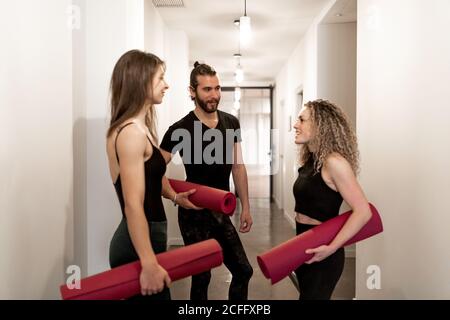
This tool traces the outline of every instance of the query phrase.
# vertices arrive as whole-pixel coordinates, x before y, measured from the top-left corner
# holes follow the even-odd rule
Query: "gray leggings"
[[[111,268],[139,260],[139,258],[132,243],[128,230],[126,219],[122,219],[112,238],[110,243],[109,260]],[[166,220],[161,222],[149,222],[150,237],[152,247],[155,253],[156,254],[165,252],[167,247],[167,224]],[[129,299],[132,300],[171,300],[169,288],[165,288],[162,292],[157,294],[144,296],[140,295],[140,294]]]

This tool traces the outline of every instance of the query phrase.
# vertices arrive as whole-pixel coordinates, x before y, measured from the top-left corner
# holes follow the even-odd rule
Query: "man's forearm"
[[[238,164],[233,167],[232,172],[234,183],[239,197],[242,205],[242,209],[245,210],[249,210],[248,186],[248,183],[247,172],[244,164]]]

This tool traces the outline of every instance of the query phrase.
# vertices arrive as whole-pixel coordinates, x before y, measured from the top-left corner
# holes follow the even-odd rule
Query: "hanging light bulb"
[[[237,68],[236,66],[235,75],[235,79],[238,84],[242,83],[242,82],[244,79],[244,72],[240,64],[238,64]]]
[[[234,93],[234,101],[240,101],[241,97],[241,91],[240,87],[236,87]]]
[[[250,17],[246,15],[246,0],[245,1],[244,14],[245,15],[240,17],[239,21],[240,37],[240,42],[244,45],[248,44],[250,42],[251,38],[251,19]]]
[[[251,39],[251,18],[247,16],[244,16],[240,17],[240,40],[243,45],[249,44]]]
[[[234,96],[234,98],[232,112],[236,117],[238,114],[238,112],[240,108],[241,90],[240,87],[235,87]]]
[[[240,63],[241,56],[240,52],[238,54],[234,54],[234,58],[235,57],[237,61],[235,62],[237,63],[234,75],[235,76],[235,80],[238,85],[243,81],[244,77],[244,72]],[[240,49],[238,50],[240,51]]]
[[[240,101],[234,101],[233,105],[233,109],[237,111],[240,109]]]

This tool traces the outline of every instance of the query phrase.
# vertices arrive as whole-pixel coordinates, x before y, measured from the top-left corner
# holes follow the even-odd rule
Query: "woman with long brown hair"
[[[324,100],[315,100],[305,104],[294,126],[295,130],[295,143],[300,145],[300,164],[299,175],[293,187],[295,199],[296,223],[296,230],[297,234],[304,232],[321,223],[338,215],[343,199],[350,206],[353,212],[343,227],[330,244],[308,249],[305,253],[314,254],[312,258],[296,270],[300,293],[300,299],[330,299],[334,289],[343,271],[345,258],[343,244],[351,238],[367,223],[371,216],[369,204],[356,178],[358,170],[358,153],[356,136],[347,118],[341,109],[331,102]]]
[[[155,121],[155,105],[160,104],[168,87],[164,77],[165,63],[155,55],[137,50],[131,50],[122,55],[114,67],[110,85],[111,95],[111,120],[107,135],[107,150],[110,173],[122,210],[122,219],[112,238],[110,245],[110,264],[112,268],[137,260],[141,262],[142,270],[140,276],[141,296],[152,295],[151,299],[170,299],[169,285],[171,280],[166,270],[157,263],[156,254],[166,251],[167,239],[167,221],[161,197],[162,193],[167,198],[177,200],[177,203],[188,208],[195,208],[187,198],[194,190],[177,194],[168,186],[162,187],[166,164],[158,148]]]

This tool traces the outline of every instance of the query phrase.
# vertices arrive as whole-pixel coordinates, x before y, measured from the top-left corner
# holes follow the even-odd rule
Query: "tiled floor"
[[[252,187],[249,188],[249,197],[252,198],[268,198],[270,195],[270,177],[268,174],[264,175],[253,175],[249,173],[248,178],[248,185]]]
[[[295,231],[283,216],[282,211],[276,208],[275,204],[271,204],[268,199],[251,199],[252,214],[254,222],[252,229],[249,233],[245,234],[239,233],[249,259],[254,269],[254,273],[249,285],[249,299],[254,300],[294,300],[298,299],[298,293],[294,285],[288,277],[276,284],[272,286],[269,280],[264,277],[260,270],[256,260],[257,255],[290,238],[295,235]],[[332,299],[353,299],[355,291],[355,258],[346,258],[346,262],[343,274],[334,292]],[[210,300],[225,300],[228,296],[228,288],[231,275],[226,267],[222,266],[212,270],[212,276],[208,294]],[[189,299],[190,281],[190,277],[173,283],[171,287],[172,299],[179,300]],[[239,212],[238,209],[236,213],[233,217],[233,223],[237,226],[239,222]]]

